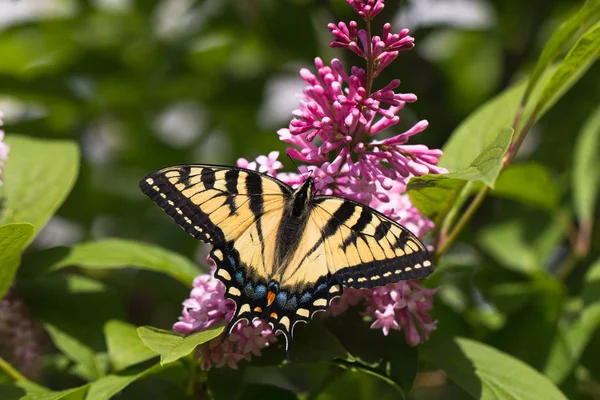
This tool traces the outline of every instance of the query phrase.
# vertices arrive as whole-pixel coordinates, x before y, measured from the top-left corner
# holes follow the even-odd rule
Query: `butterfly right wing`
[[[369,207],[353,201],[333,196],[317,196],[314,201],[314,207],[311,217],[322,226],[322,241],[328,261],[328,267],[333,279],[347,287],[358,288],[371,288],[409,279],[424,277],[432,273],[434,269],[429,252],[420,240],[406,228],[388,217]]]

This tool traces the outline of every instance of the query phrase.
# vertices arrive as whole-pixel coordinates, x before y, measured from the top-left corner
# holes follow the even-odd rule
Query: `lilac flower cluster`
[[[202,274],[194,280],[190,298],[184,301],[182,317],[174,324],[173,328],[177,333],[187,334],[208,329],[220,323],[229,321],[233,316],[235,309],[234,302],[225,299],[225,286],[214,277],[215,268],[212,260],[208,257],[207,261],[212,265],[210,274]],[[276,340],[268,324],[260,319],[251,323],[243,322],[237,323],[226,341],[222,341],[220,337],[203,344],[197,348],[197,355],[201,361],[201,368],[207,370],[214,366],[219,368],[225,365],[237,370],[237,363],[244,359],[250,361],[253,354],[259,356],[262,350]]]
[[[6,359],[14,365],[21,373],[30,378],[37,378],[41,365],[42,350],[44,346],[44,332],[41,326],[31,318],[24,303],[11,291],[4,298],[0,300],[0,356]]]
[[[9,150],[8,144],[4,143],[3,144],[4,136],[4,132],[1,128],[0,131],[0,186],[1,186],[3,182],[2,183],[1,177],[3,169],[3,163],[7,158]],[[4,126],[3,125],[3,114],[0,110],[0,127]]]
[[[399,52],[412,49],[415,42],[406,29],[394,34],[390,24],[384,24],[381,36],[370,35],[370,21],[384,8],[384,0],[346,0],[369,27],[360,30],[356,21],[328,25],[334,39],[331,46],[350,50],[365,60],[366,68],[352,67],[348,73],[339,59],[333,59],[328,66],[319,58],[315,58],[316,74],[307,69],[300,70],[300,77],[307,83],[300,106],[288,128],[277,131],[281,140],[293,146],[287,149],[288,156],[301,162],[298,173],[283,173],[278,151],[253,160],[239,159],[236,165],[269,174],[293,186],[299,185],[310,170],[315,181],[315,189],[322,194],[333,194],[361,202],[400,222],[421,238],[434,227],[432,222],[421,215],[405,193],[409,177],[433,173],[447,173],[445,169],[437,166],[441,151],[417,144],[407,144],[410,138],[426,129],[429,123],[424,120],[403,132],[381,139],[373,137],[390,130],[400,121],[399,114],[406,104],[417,101],[415,94],[395,92],[401,82],[396,79],[378,89],[374,89],[374,79],[398,57]],[[366,306],[364,314],[373,320],[371,327],[382,331],[385,336],[393,329],[403,331],[409,344],[415,345],[426,339],[436,326],[429,314],[436,289],[422,288],[416,279],[370,290],[345,289],[343,296],[330,307],[330,315],[338,315],[350,306],[362,304]],[[184,304],[183,316],[174,329],[186,333],[204,329],[232,316],[234,306],[223,298],[223,287],[210,275],[203,275],[195,280],[191,296]],[[255,321],[252,326],[238,324],[234,331],[236,337],[223,343],[218,338],[200,349],[203,369],[227,364],[234,367],[238,361],[258,352],[276,339],[263,321]]]

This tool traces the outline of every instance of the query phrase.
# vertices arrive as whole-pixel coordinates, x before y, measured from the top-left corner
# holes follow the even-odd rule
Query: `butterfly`
[[[434,271],[427,248],[406,228],[370,207],[342,197],[313,194],[314,179],[309,177],[296,189],[268,175],[241,168],[213,165],[173,165],[151,173],[140,182],[141,189],[185,230],[195,238],[213,245],[210,255],[217,267],[215,275],[226,287],[225,296],[235,302],[236,310],[225,331],[227,336],[239,321],[260,318],[268,321],[275,333],[281,332],[286,340],[286,352],[289,360],[294,326],[298,323],[308,323],[316,312],[328,309],[331,300],[341,295],[344,288],[371,288],[402,280],[425,277]]]

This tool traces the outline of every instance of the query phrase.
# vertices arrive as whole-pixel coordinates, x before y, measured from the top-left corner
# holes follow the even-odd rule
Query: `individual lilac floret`
[[[1,178],[2,173],[3,169],[3,161],[7,160],[9,150],[9,146],[5,143],[3,141],[5,136],[4,132],[1,128],[0,131],[0,186],[2,186],[3,182]],[[3,125],[3,114],[0,110],[0,127],[4,126]]]
[[[272,151],[266,156],[261,156],[257,157],[255,161],[249,162],[243,158],[238,159],[237,166],[241,168],[245,168],[253,170],[257,170],[262,173],[266,173],[270,175],[275,176],[277,172],[276,171],[283,168],[282,163],[278,159],[279,155],[279,151]]]
[[[346,0],[354,9],[363,19],[372,19],[383,10],[384,6],[384,0]]]
[[[37,378],[40,372],[42,352],[45,342],[45,337],[42,327],[30,317],[29,313],[24,303],[11,291],[2,299],[0,299],[0,357],[4,358],[14,365],[19,371],[29,378]]]
[[[211,274],[202,274],[194,280],[192,290],[189,298],[183,302],[183,311],[179,321],[172,327],[177,333],[187,334],[205,330],[221,323],[230,321],[236,308],[232,301],[225,299],[225,287],[219,280],[214,277],[215,267],[211,267]],[[260,319],[250,323],[243,321],[235,325],[227,340],[223,341],[221,336],[199,346],[197,350],[197,355],[201,360],[202,369],[207,370],[213,367],[221,368],[225,365],[237,370],[237,363],[244,359],[250,361],[253,355],[261,355],[261,350],[273,343],[276,339],[268,324]]]

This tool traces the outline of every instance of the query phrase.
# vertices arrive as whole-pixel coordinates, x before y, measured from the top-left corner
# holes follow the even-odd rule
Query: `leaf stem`
[[[3,371],[15,381],[24,381],[28,379],[23,375],[16,369],[6,361],[2,358],[0,356],[0,370],[2,370]]]
[[[483,186],[477,194],[473,200],[469,205],[465,212],[460,218],[440,247],[436,248],[434,255],[434,262],[437,263],[440,257],[448,248],[452,244],[466,224],[472,217],[480,205],[487,194],[489,190],[489,186]]]

